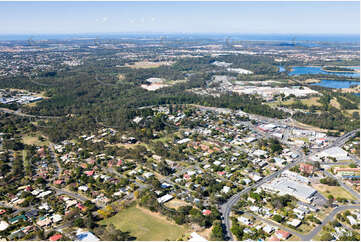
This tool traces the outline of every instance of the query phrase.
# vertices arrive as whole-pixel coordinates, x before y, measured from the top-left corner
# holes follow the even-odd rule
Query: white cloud
[[[101,18],[97,18],[95,21],[99,23],[103,23],[102,24],[107,22],[109,19],[108,17],[103,17]]]

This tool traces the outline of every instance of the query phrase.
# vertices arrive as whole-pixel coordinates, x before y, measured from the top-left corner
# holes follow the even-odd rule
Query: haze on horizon
[[[157,33],[209,33],[270,34],[274,33],[281,34],[360,34],[360,2],[354,2],[0,2],[0,34],[66,34],[71,33],[75,34],[90,33],[134,33],[138,32]]]

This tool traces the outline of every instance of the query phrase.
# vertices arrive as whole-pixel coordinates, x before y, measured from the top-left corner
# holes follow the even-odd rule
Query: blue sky
[[[360,2],[0,2],[0,34],[39,34],[88,33],[116,33],[135,32],[178,33],[182,32],[195,33],[280,33],[285,34],[296,33],[325,34],[323,33],[359,34],[360,26]]]

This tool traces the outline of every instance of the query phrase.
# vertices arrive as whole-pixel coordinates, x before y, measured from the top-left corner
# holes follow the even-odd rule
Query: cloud
[[[102,24],[107,22],[109,19],[108,17],[103,17],[101,18],[97,18],[95,21]]]
[[[151,17],[151,21],[154,22],[155,22],[156,18],[155,17]]]

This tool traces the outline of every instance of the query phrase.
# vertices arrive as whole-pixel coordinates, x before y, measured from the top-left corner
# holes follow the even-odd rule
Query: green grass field
[[[163,240],[177,240],[185,234],[187,230],[184,226],[180,226],[172,223],[165,218],[164,216],[146,211],[143,210],[134,206],[132,206],[120,212],[114,216],[107,219],[101,221],[100,224],[107,224],[112,223],[117,228],[123,231],[129,231],[131,235],[136,237],[136,240],[146,241]]]
[[[36,133],[32,135],[24,135],[22,138],[24,144],[33,145],[41,146],[45,145],[49,145],[49,142],[47,140],[43,141],[40,141],[38,137],[39,135],[39,133]]]
[[[330,194],[334,196],[335,199],[340,198],[345,198],[349,200],[353,200],[354,198],[352,195],[343,188],[340,186],[330,186],[322,184],[316,184],[318,185],[314,185],[314,188],[327,198]]]

